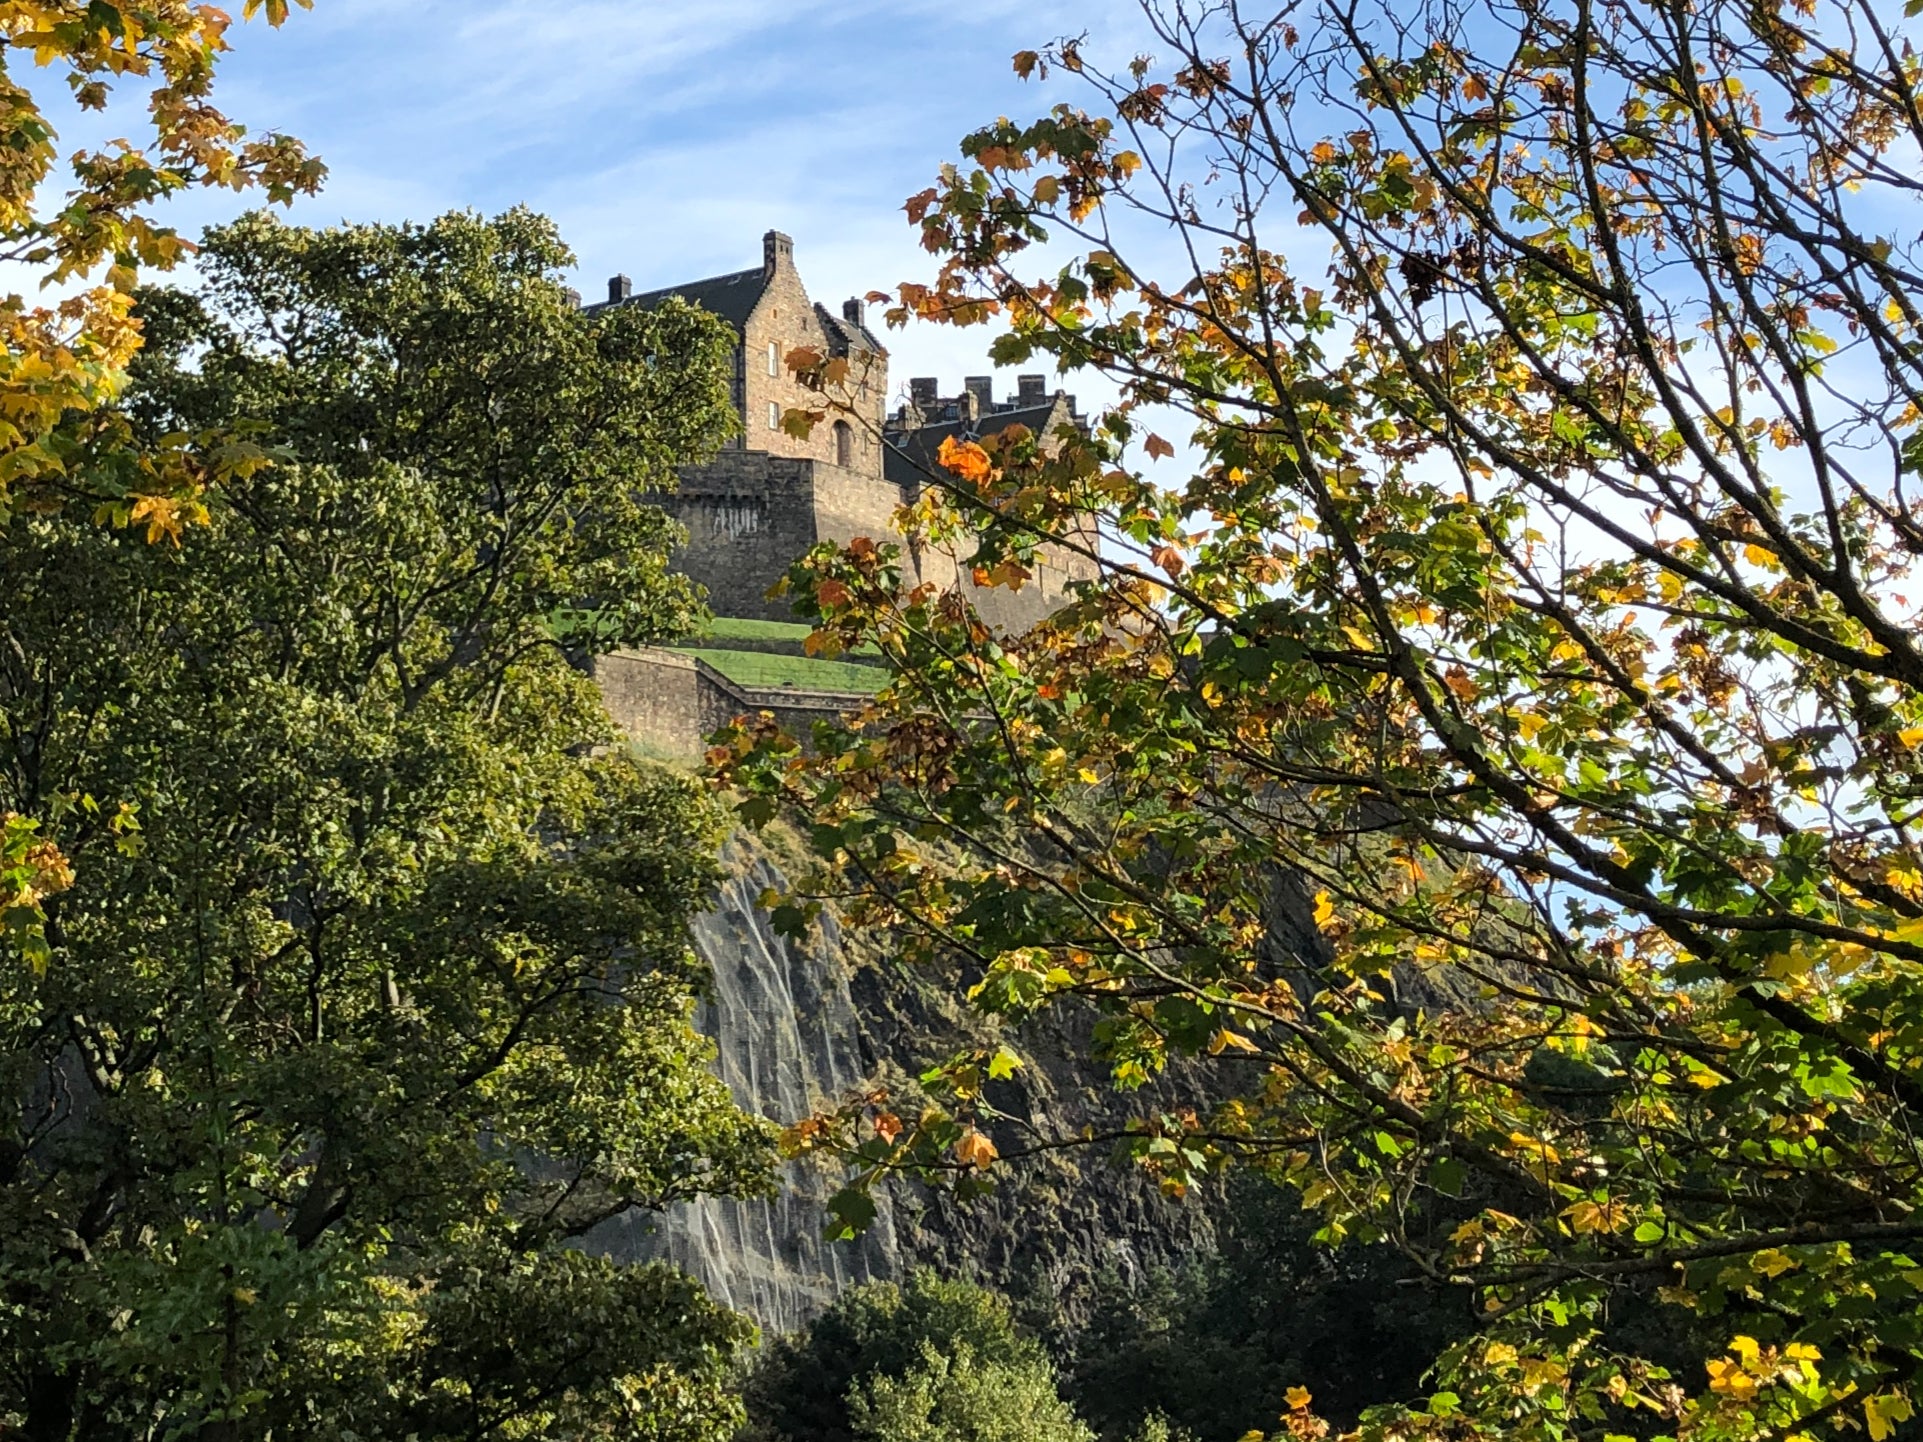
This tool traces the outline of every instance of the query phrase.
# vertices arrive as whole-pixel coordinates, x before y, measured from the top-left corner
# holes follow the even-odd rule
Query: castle
[[[682,470],[677,492],[653,498],[684,525],[689,537],[674,564],[704,587],[717,620],[714,635],[680,649],[620,653],[602,659],[595,670],[615,717],[635,739],[669,755],[698,755],[702,738],[743,711],[769,710],[798,725],[847,710],[867,687],[861,665],[809,663],[800,655],[800,627],[785,601],[766,594],[800,556],[822,541],[845,545],[857,537],[901,541],[893,516],[940,473],[935,457],[944,438],[974,439],[1018,424],[1045,438],[1081,420],[1074,400],[1035,375],[1019,377],[1016,396],[997,403],[991,377],[969,377],[958,395],[943,397],[934,379],[913,379],[905,402],[889,411],[888,353],[866,323],[862,301],[850,298],[837,313],[811,299],[795,266],[791,239],[771,230],[758,267],[636,294],[626,276],[612,277],[603,306],[654,304],[675,295],[724,319],[736,334],[731,398],[740,418],[739,434],[711,463]],[[1019,591],[975,586],[969,557],[920,544],[903,547],[904,582],[964,589],[985,620],[1004,629],[1024,629],[1062,604],[1069,582],[1093,577],[1093,562],[1056,547],[1044,548],[1032,579]],[[819,407],[820,398],[790,373],[785,357],[799,347],[848,362],[849,410],[801,438],[782,428],[785,411]]]

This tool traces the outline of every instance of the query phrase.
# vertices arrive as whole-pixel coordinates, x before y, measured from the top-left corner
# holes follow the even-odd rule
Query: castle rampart
[[[689,535],[674,564],[704,588],[715,615],[750,622],[793,622],[789,601],[767,595],[798,558],[822,541],[845,546],[859,537],[901,542],[895,514],[941,476],[937,458],[944,439],[972,440],[1018,424],[1045,439],[1081,422],[1072,397],[1047,391],[1044,376],[1021,376],[1016,394],[997,404],[990,377],[969,377],[959,395],[945,399],[932,379],[912,381],[908,401],[889,416],[887,353],[866,325],[861,301],[849,300],[837,314],[811,300],[796,269],[789,237],[770,231],[761,266],[634,296],[625,276],[610,280],[607,305],[653,305],[673,294],[727,319],[738,337],[733,392],[741,428],[736,442],[706,465],[684,469],[676,492],[650,498],[679,519]],[[672,652],[642,652],[607,658],[596,670],[615,716],[630,733],[676,755],[699,756],[701,739],[743,710],[770,710],[801,725],[854,705],[857,695],[784,688],[763,693],[742,686],[699,660]],[[1007,630],[1026,629],[1062,604],[1070,581],[1093,575],[1093,563],[1061,547],[1043,547],[1032,580],[1019,591],[974,585],[972,558],[925,545],[904,551],[903,580],[963,591],[988,623]],[[847,363],[847,379],[837,390],[843,405],[802,436],[782,424],[789,410],[824,411],[822,396],[804,387],[786,362],[801,347]]]

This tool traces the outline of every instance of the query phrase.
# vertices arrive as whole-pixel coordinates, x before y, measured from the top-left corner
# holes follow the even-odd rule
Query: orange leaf
[[[984,1134],[971,1127],[955,1144],[954,1153],[963,1164],[986,1170],[999,1154],[992,1141]]]
[[[992,471],[992,464],[986,451],[976,443],[949,437],[942,441],[938,454],[939,464],[964,480],[979,485],[988,479]]]
[[[1145,440],[1145,451],[1152,458],[1163,458],[1172,457],[1175,453],[1174,447],[1167,441],[1158,435],[1152,434]]]

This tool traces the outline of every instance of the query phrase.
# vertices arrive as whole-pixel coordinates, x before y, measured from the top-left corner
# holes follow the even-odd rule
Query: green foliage
[[[1093,1435],[1056,1393],[1052,1371],[1043,1363],[983,1362],[966,1342],[956,1342],[947,1351],[923,1341],[917,1363],[901,1375],[877,1374],[856,1388],[849,1403],[855,1434],[866,1442],[1093,1442]]]
[[[1121,396],[1090,437],[1048,452],[1026,437],[946,446],[948,525],[975,534],[985,575],[1068,546],[1101,568],[1061,614],[1023,636],[995,635],[954,598],[903,591],[875,556],[823,546],[791,578],[825,645],[876,644],[897,671],[871,725],[804,751],[766,725],[742,728],[723,767],[757,818],[791,805],[858,894],[857,916],[973,959],[972,1005],[1014,1022],[1053,1008],[1093,1009],[1095,1054],[1141,1102],[1121,1147],[1174,1194],[1246,1165],[1297,1187],[1324,1241],[1394,1241],[1426,1275],[1476,1290],[1480,1331],[1441,1351],[1427,1399],[1383,1398],[1359,1423],[1365,1438],[1536,1441],[1636,1435],[1713,1442],[1886,1437],[1911,1418],[1923,1356],[1923,769],[1922,244],[1906,225],[1923,125],[1917,6],[1862,0],[1607,6],[1584,0],[1378,1],[1287,10],[1147,0],[1154,50],[1111,71],[1080,41],[1017,57],[1018,71],[1067,75],[1084,102],[985,126],[908,210],[939,271],[902,289],[894,317],[1002,325],[996,356],[1102,369]],[[902,1126],[885,1097],[814,1120],[796,1138],[844,1157],[858,1186],[898,1171],[979,1185],[996,1090],[958,1058],[943,1107]],[[1164,1109],[1145,1085],[1176,1060],[1217,1073],[1216,1105]],[[1283,1424],[1301,1442],[1327,1432],[1304,1391]],[[1173,413],[1187,430],[1188,464],[1145,422]],[[1614,1319],[1654,1300],[1679,1321],[1624,1329]],[[1461,1198],[1470,1212],[1444,1233],[1430,1222]]]
[[[624,758],[592,685],[552,641],[547,620],[562,603],[588,602],[619,621],[607,643],[667,639],[693,624],[691,596],[665,569],[672,528],[633,494],[717,442],[726,405],[727,335],[688,309],[583,317],[555,275],[568,256],[545,221],[519,212],[491,222],[457,214],[425,227],[301,231],[255,217],[207,237],[201,294],[151,294],[134,422],[151,434],[246,426],[271,463],[238,479],[176,552],[65,514],[16,520],[0,537],[11,601],[0,621],[0,806],[32,821],[76,863],[72,887],[40,898],[49,950],[44,978],[9,973],[0,992],[0,1090],[19,1100],[0,1134],[0,1422],[30,1438],[721,1437],[733,1424],[725,1374],[751,1329],[666,1268],[622,1269],[569,1247],[600,1220],[626,1208],[765,1186],[770,1136],[731,1103],[689,1018],[700,975],[685,934],[712,881],[716,822],[698,786]]]
[[[1101,1279],[1081,1327],[1047,1329],[1062,1369],[1064,1394],[1103,1438],[1121,1442],[1156,1417],[1201,1442],[1230,1442],[1273,1425],[1292,1387],[1307,1386],[1324,1415],[1348,1425],[1378,1401],[1420,1397],[1422,1374],[1445,1344],[1467,1334],[1474,1322],[1466,1293],[1427,1281],[1400,1251],[1383,1245],[1332,1250],[1313,1242],[1314,1220],[1302,1213],[1294,1193],[1247,1176],[1231,1187],[1231,1205],[1220,1209],[1218,1248],[1173,1272],[1128,1279],[1113,1275]]]
[[[993,1293],[967,1282],[945,1280],[923,1269],[901,1284],[873,1283],[847,1291],[803,1332],[771,1340],[746,1380],[745,1399],[753,1436],[790,1442],[849,1442],[858,1434],[852,1406],[878,1378],[903,1380],[923,1366],[925,1354],[951,1355],[965,1349],[971,1358],[969,1386],[989,1372],[1027,1377],[1048,1374],[1047,1358],[1039,1343],[1019,1333],[1006,1305]]]

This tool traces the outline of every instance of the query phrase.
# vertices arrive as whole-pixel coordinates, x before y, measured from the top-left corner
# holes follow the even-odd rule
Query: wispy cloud
[[[296,208],[303,221],[420,219],[456,206],[494,212],[524,202],[553,215],[581,257],[580,288],[595,293],[615,270],[651,285],[756,263],[764,229],[790,231],[811,289],[828,302],[926,272],[928,264],[900,210],[904,197],[927,184],[963,134],[1001,114],[1037,113],[1060,96],[1012,77],[1010,54],[1086,28],[1125,54],[1137,17],[1130,0],[320,0],[278,32],[238,26],[236,53],[222,83],[222,105],[251,125],[299,134],[331,165],[325,194]],[[984,370],[980,336],[927,330],[893,336],[897,376]],[[233,197],[201,196],[175,206],[174,222],[193,229],[237,210]]]

